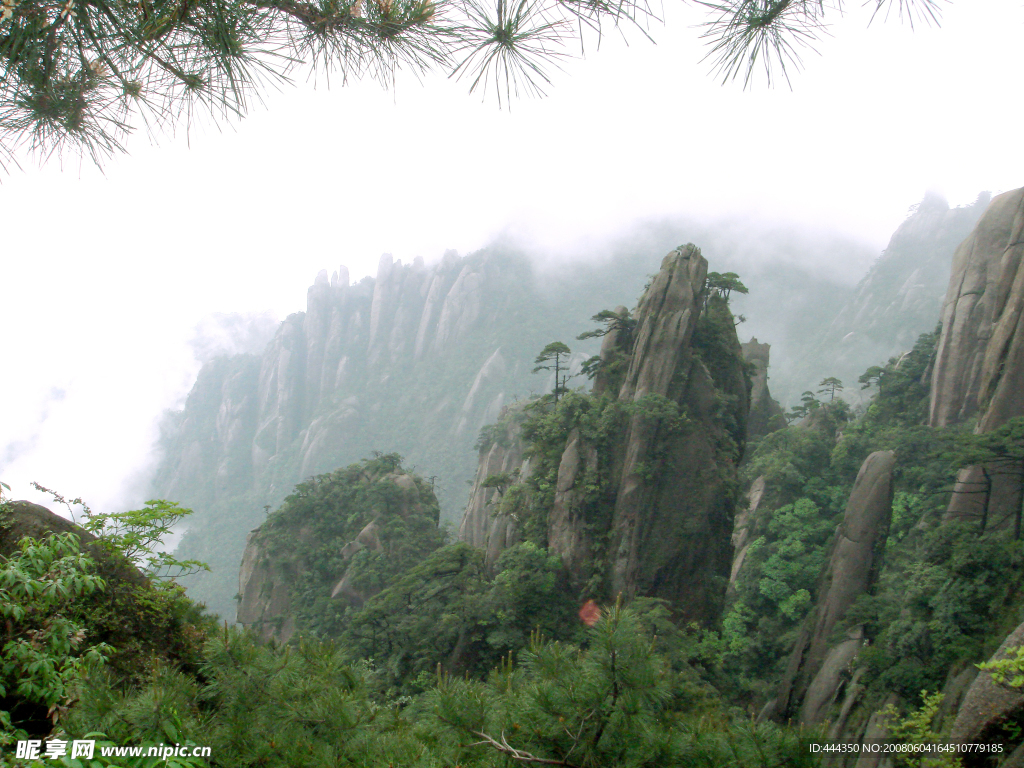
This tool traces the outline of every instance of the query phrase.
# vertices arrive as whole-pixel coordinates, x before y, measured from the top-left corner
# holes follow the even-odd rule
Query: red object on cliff
[[[580,609],[578,614],[581,621],[588,626],[594,626],[601,617],[602,611],[593,600],[588,600]]]

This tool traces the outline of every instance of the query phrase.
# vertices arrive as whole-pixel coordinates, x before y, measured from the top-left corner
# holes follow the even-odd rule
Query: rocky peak
[[[591,403],[622,416],[611,434],[598,440],[581,428],[569,429],[557,466],[553,501],[545,519],[548,551],[559,555],[581,588],[595,591],[594,597],[649,595],[667,599],[688,619],[713,619],[720,610],[731,563],[730,533],[734,503],[735,469],[742,452],[743,433],[749,402],[744,364],[730,313],[721,298],[705,303],[704,286],[708,265],[696,246],[687,245],[670,252],[640,300],[635,315],[636,326],[628,339],[608,333],[602,346],[602,361],[623,353],[621,383],[609,397],[610,378],[597,377]],[[461,539],[486,548],[490,560],[521,534],[497,491],[484,492],[487,477],[521,467],[523,448],[514,420],[507,420],[482,450],[473,499],[464,520]],[[667,409],[682,415],[685,426],[666,427]]]

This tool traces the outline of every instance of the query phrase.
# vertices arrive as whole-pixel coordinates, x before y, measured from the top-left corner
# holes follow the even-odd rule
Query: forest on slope
[[[445,533],[433,483],[404,466],[400,455],[383,451],[305,479],[249,536],[241,563],[240,617],[248,628],[217,627],[180,589],[144,569],[154,540],[143,535],[178,521],[178,508],[166,503],[119,518],[85,518],[98,539],[22,502],[5,503],[4,738],[79,737],[98,731],[114,743],[176,742],[211,746],[210,758],[172,758],[180,765],[625,766],[1024,765],[1024,623],[1022,519],[1024,508],[1024,189],[996,197],[951,259],[951,278],[934,325],[903,352],[868,366],[859,377],[872,398],[862,410],[851,409],[835,376],[812,382],[790,425],[751,433],[751,400],[758,372],[737,337],[736,282],[715,272],[693,244],[670,250],[632,308],[610,305],[572,331],[602,340],[583,367],[593,383],[579,389],[549,379],[542,394],[498,410],[499,420],[480,432],[472,501],[457,542]],[[811,750],[829,740],[934,746],[883,758]],[[990,745],[982,752],[938,752],[945,743]]]

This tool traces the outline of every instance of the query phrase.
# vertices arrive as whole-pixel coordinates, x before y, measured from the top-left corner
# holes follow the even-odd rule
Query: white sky
[[[958,0],[945,8],[943,27],[910,29],[895,21],[867,27],[868,12],[854,6],[788,89],[724,87],[709,76],[695,25],[702,12],[673,3],[654,46],[632,33],[629,46],[607,37],[601,50],[557,72],[548,99],[515,101],[510,112],[466,92],[466,84],[435,77],[402,79],[393,93],[366,82],[328,90],[304,84],[270,93],[245,121],[213,127],[208,123],[151,144],[140,134],[100,172],[76,161],[39,167],[30,160],[0,183],[2,375],[0,379],[0,479],[12,486],[14,498],[38,498],[27,485],[32,479],[102,508],[139,502],[160,411],[183,401],[198,367],[186,342],[197,322],[211,312],[275,312],[279,317],[304,308],[306,289],[319,269],[348,265],[354,280],[374,272],[380,253],[437,260],[447,247],[470,253],[503,233],[529,243],[545,258],[587,255],[638,219],[662,216],[744,216],[852,233],[881,249],[910,206],[932,188],[955,204],[971,202],[981,190],[1003,191],[1023,185],[1019,59],[1024,13],[1020,0]]]

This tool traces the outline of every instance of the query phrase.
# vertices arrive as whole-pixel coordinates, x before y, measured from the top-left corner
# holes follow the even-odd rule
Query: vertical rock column
[[[637,314],[637,324],[629,367],[619,395],[620,402],[635,402],[650,394],[666,396],[682,357],[690,354],[690,343],[700,311],[701,293],[707,274],[707,263],[695,246],[689,244],[668,254],[662,262],[661,269],[640,301]],[[630,597],[636,592],[641,542],[648,517],[652,511],[650,484],[643,479],[642,466],[649,456],[655,436],[650,424],[640,415],[634,415],[628,425],[624,443],[624,453],[612,523],[613,558],[612,567],[612,591]]]

